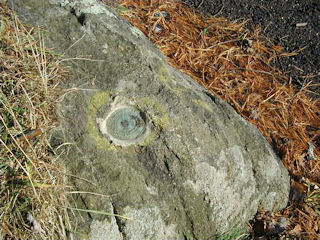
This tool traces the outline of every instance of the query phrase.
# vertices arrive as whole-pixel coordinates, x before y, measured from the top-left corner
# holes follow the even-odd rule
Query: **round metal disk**
[[[131,107],[124,107],[114,111],[110,113],[106,120],[106,130],[112,141],[121,145],[127,145],[139,141],[146,131],[146,120],[139,111]]]

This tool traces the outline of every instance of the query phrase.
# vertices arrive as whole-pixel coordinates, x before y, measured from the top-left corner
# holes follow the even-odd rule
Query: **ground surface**
[[[300,87],[312,80],[314,85],[319,85],[313,87],[313,96],[320,97],[320,11],[320,0],[183,0],[184,3],[199,10],[204,13],[219,16],[227,17],[233,20],[242,19],[249,20],[248,25],[261,25],[265,36],[274,40],[276,44],[280,44],[284,47],[286,51],[292,52],[304,48],[298,55],[280,59],[276,65],[285,71],[289,71],[289,75]],[[308,25],[299,27],[299,23],[303,23]]]

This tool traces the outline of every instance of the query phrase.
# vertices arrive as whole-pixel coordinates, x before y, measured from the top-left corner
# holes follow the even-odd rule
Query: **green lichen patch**
[[[192,101],[203,108],[212,113],[213,113],[213,109],[211,105],[204,101],[197,99],[192,99]]]
[[[178,97],[182,98],[184,96],[183,92],[183,88],[175,86],[172,86],[171,78],[172,78],[169,73],[165,66],[161,66],[158,70],[157,72],[160,80],[162,82],[166,85],[166,87],[175,93]]]
[[[149,112],[149,114],[157,129],[158,130],[163,130],[167,128],[169,124],[170,120],[169,114],[165,108],[160,104],[152,98],[145,97],[143,98],[139,98],[137,101],[138,106],[143,109],[146,109],[147,112]]]
[[[98,114],[99,109],[105,105],[108,101],[110,97],[110,92],[108,91],[102,91],[104,92],[99,92],[92,96],[88,103],[87,120],[87,125],[88,131],[90,135],[95,142],[95,146],[96,145],[98,149],[112,150],[116,150],[118,148],[117,147],[113,145],[104,137],[102,135],[99,131],[98,126],[96,122],[96,118]]]

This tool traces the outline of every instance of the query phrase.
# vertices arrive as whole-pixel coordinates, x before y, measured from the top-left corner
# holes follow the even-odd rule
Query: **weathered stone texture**
[[[9,6],[16,10],[21,19],[29,24],[42,26],[46,31],[45,36],[47,45],[65,57],[64,65],[69,67],[70,79],[60,86],[65,89],[73,88],[58,106],[61,123],[53,134],[52,144],[57,146],[64,141],[74,143],[66,148],[62,157],[69,173],[79,177],[68,180],[81,191],[100,193],[111,197],[103,197],[90,194],[83,194],[74,200],[77,207],[107,211],[132,218],[132,220],[93,214],[82,214],[82,218],[74,219],[80,227],[75,231],[81,231],[85,234],[76,237],[86,239],[126,239],[130,240],[145,239],[182,239],[186,236],[192,236],[196,239],[213,239],[216,234],[221,234],[234,228],[246,226],[247,221],[256,214],[259,204],[265,210],[276,210],[286,206],[289,192],[289,176],[281,162],[256,127],[248,123],[227,104],[209,93],[189,77],[168,65],[164,56],[145,38],[143,34],[101,3],[94,0],[9,0]],[[130,130],[135,128],[144,133],[139,124],[146,124],[146,135],[137,141],[122,145],[122,141],[112,141],[107,134],[102,134],[104,121],[110,112],[122,106],[131,107],[142,114],[138,123],[133,115],[122,117],[118,127]],[[90,179],[90,184],[81,179]]]

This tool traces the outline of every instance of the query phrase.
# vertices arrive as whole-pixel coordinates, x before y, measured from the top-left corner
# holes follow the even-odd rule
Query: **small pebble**
[[[296,23],[296,27],[303,27],[307,26],[308,23],[306,22],[302,22],[304,23]]]
[[[169,18],[171,16],[165,11],[160,11],[162,12],[158,12],[153,15],[156,17],[160,17],[161,16],[165,18]]]
[[[159,24],[158,23],[155,27],[154,31],[157,33],[161,32],[163,29],[163,27]]]

